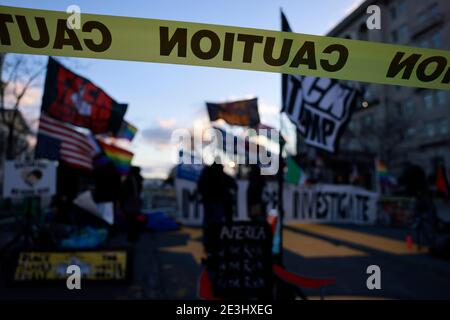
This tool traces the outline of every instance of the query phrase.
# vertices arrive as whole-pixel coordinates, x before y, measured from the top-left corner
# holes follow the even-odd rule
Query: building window
[[[400,26],[398,32],[398,36],[399,42],[403,43],[408,42],[409,36],[409,32],[408,27],[405,23],[405,25]]]
[[[416,132],[416,128],[415,127],[411,127],[407,129],[406,132],[406,136],[407,138],[411,138],[415,136]]]
[[[437,101],[438,105],[444,105],[446,103],[447,97],[447,93],[445,91],[441,90],[440,90],[436,92]]]
[[[394,6],[390,8],[391,19],[395,20],[397,17],[397,10],[395,6]]]
[[[440,16],[440,12],[439,7],[437,3],[434,3],[429,9],[430,15],[435,18],[438,18]]]
[[[398,32],[397,30],[393,30],[391,33],[391,38],[392,42],[397,43],[398,41]]]
[[[428,137],[434,137],[435,133],[435,128],[434,124],[430,122],[425,125],[425,135]]]
[[[373,125],[374,119],[373,120],[373,115],[368,115],[364,117],[364,124],[365,126],[369,126]]]
[[[350,121],[349,125],[348,123],[348,128],[350,131],[354,131],[355,127],[354,129],[354,121]]]
[[[449,124],[448,119],[442,119],[439,124],[439,133],[442,135],[447,135],[449,132]]]
[[[428,19],[428,17],[427,12],[424,11],[420,13],[418,17],[418,24],[421,25],[425,25]]]
[[[424,105],[427,110],[432,109],[433,105],[433,96],[431,92],[426,92],[423,97],[424,101]]]
[[[395,104],[395,111],[399,117],[400,116],[402,115],[402,107],[401,103],[397,102]]]
[[[429,41],[426,39],[424,39],[419,42],[419,47],[424,48],[429,48]]]
[[[414,102],[412,98],[410,98],[406,100],[404,105],[403,108],[403,113],[406,115],[411,115],[414,111]]]
[[[358,141],[354,140],[356,139],[351,139],[349,145],[349,149],[352,150],[357,150],[359,149],[359,145]]]
[[[398,5],[398,13],[400,16],[406,14],[407,12],[407,5],[405,0],[401,1]]]
[[[441,43],[441,36],[440,32],[437,32],[433,34],[431,38],[432,47],[435,48],[440,48],[442,44]]]

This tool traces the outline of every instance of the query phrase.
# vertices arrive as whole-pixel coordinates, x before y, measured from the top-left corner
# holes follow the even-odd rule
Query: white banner
[[[56,192],[56,172],[57,162],[40,160],[38,161],[27,162],[15,161],[6,161],[4,168],[4,179],[3,198],[9,198],[40,197],[46,197],[54,195]]]
[[[301,222],[328,223],[374,224],[376,219],[377,203],[378,194],[361,188],[348,185],[317,185],[306,187],[295,186],[290,184],[284,184],[284,199],[285,221],[295,220]],[[178,209],[178,220],[188,225],[202,225],[203,209],[197,190],[196,182],[183,179],[176,179],[175,183]],[[248,220],[247,205],[247,195],[248,181],[239,179],[236,199],[236,205],[235,220]],[[268,183],[264,192],[264,198],[266,202],[266,213],[277,206],[277,183]]]
[[[294,186],[286,184],[284,190],[284,201],[285,219],[305,222],[328,223],[344,223],[367,224],[373,224],[376,220],[377,202],[378,194],[361,188],[349,185],[317,185],[305,187]]]

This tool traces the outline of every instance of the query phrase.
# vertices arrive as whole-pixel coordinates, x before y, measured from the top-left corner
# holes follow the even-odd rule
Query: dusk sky
[[[259,100],[259,108],[263,123],[277,127],[281,95],[280,75],[273,73],[151,63],[85,59],[65,58],[62,62],[74,71],[96,83],[117,101],[129,104],[125,119],[137,126],[140,130],[131,147],[135,155],[133,163],[142,167],[146,177],[165,177],[173,164],[171,160],[170,135],[174,128],[188,128],[207,121],[205,101],[215,102],[256,96]],[[194,1],[170,0],[160,1],[152,0],[108,1],[70,0],[48,1],[2,0],[2,5],[63,11],[70,5],[78,5],[83,13],[90,13],[173,20],[276,30],[280,30],[280,7],[284,11],[294,32],[319,35],[325,34],[337,23],[361,3],[361,0],[322,0],[318,1],[302,0],[244,0],[198,0]],[[23,108],[38,110],[41,102],[42,86],[32,91],[26,99]]]

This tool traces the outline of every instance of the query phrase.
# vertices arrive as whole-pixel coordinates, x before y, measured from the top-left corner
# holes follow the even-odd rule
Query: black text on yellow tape
[[[67,28],[68,14],[64,12],[48,11],[0,6],[0,51],[33,54],[140,61],[218,67],[305,75],[375,83],[400,85],[448,90],[450,86],[450,51],[426,49],[328,37],[254,29],[171,21],[86,14],[81,14],[81,28],[74,30]]]

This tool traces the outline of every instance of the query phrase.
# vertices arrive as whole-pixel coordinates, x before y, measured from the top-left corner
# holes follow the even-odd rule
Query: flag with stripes
[[[85,129],[78,128],[72,125],[51,118],[44,114],[41,114],[38,132],[38,138],[35,153],[35,158],[42,158],[61,161],[72,167],[88,170],[93,170],[93,158],[98,152],[98,146],[96,146],[95,141],[89,131]]]
[[[335,152],[337,142],[350,118],[357,95],[357,91],[349,87],[334,79],[312,77],[297,75],[290,75],[282,74],[282,111],[286,114],[290,121],[294,124],[307,145],[330,152]],[[282,27],[282,31],[292,32],[285,15],[281,12]],[[306,64],[312,57],[308,54],[308,58],[302,57]]]

